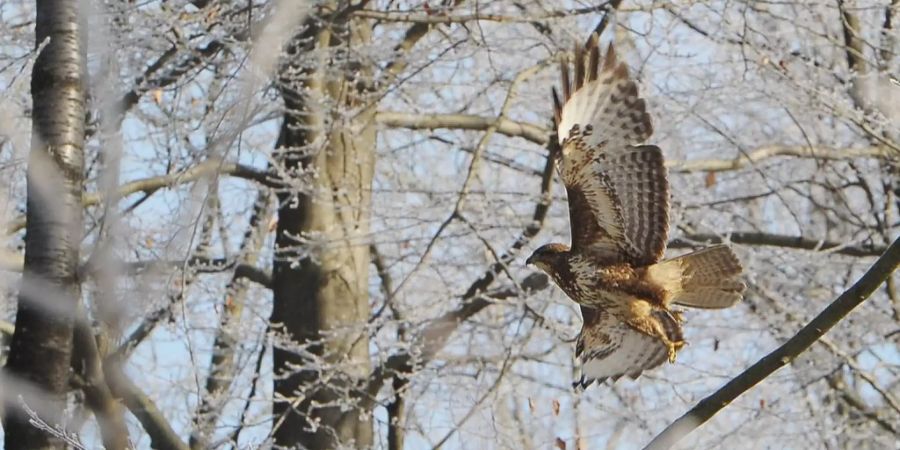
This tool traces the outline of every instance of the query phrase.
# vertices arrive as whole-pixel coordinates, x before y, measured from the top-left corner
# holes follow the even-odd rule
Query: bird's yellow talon
[[[681,340],[674,342],[667,342],[668,352],[668,359],[669,363],[673,363],[676,361],[677,351],[684,347],[686,345],[686,341]]]

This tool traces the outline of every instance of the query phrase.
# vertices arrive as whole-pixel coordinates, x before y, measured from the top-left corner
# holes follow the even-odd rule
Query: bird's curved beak
[[[528,257],[525,262],[525,265],[528,266],[532,265],[534,261],[534,255],[532,255]]]

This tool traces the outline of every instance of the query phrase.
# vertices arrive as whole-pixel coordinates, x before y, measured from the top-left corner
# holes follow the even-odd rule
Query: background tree
[[[86,2],[88,104],[75,122],[85,130],[82,208],[84,222],[62,221],[81,239],[68,241],[71,292],[53,292],[76,329],[72,368],[42,359],[70,375],[39,398],[69,405],[49,416],[18,388],[35,381],[22,371],[7,371],[0,394],[13,415],[47,422],[40,434],[92,447],[124,432],[137,448],[228,448],[240,446],[374,447],[639,448],[692,405],[783,342],[855,281],[898,235],[898,113],[896,2],[612,1],[589,5],[537,1],[463,2],[230,2],[184,0],[161,2]],[[599,27],[639,77],[655,121],[654,143],[662,147],[670,164],[674,211],[673,253],[711,242],[732,241],[743,260],[750,288],[744,305],[722,314],[691,313],[686,328],[689,346],[675,363],[638,379],[572,393],[572,341],[580,325],[576,308],[519,258],[541,243],[564,238],[568,225],[563,192],[546,157],[551,140],[549,87],[558,82],[557,57]],[[900,306],[895,277],[814,346],[682,441],[685,448],[761,446],[880,448],[892,445],[900,420],[898,347]],[[23,335],[18,282],[37,222],[32,217],[34,196],[25,180],[28,126],[39,128],[43,106],[28,93],[54,43],[45,44],[34,4],[0,7],[0,78],[7,94],[0,106],[0,153],[7,238],[3,258],[5,337]],[[10,349],[0,349],[15,368],[16,336]]]
[[[42,417],[51,424],[60,423],[68,389],[74,318],[81,290],[78,280],[79,246],[82,224],[81,192],[83,187],[85,116],[85,31],[76,3],[63,4],[44,1],[36,3],[34,27],[36,47],[41,49],[31,72],[31,92],[33,104],[31,149],[27,165],[27,233],[24,237],[24,270],[15,322],[16,328],[11,338],[7,369],[10,374],[28,385],[21,393],[21,402],[40,412]],[[4,420],[6,448],[38,449],[55,448],[61,444],[53,435],[29,423],[29,416],[13,406]]]

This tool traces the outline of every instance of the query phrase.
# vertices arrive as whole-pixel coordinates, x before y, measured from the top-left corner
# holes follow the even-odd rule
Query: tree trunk
[[[347,404],[353,396],[347,394],[367,378],[371,371],[365,325],[369,316],[368,293],[369,248],[367,241],[375,147],[374,107],[365,103],[364,73],[350,57],[354,45],[369,40],[370,29],[361,22],[316,30],[313,41],[318,48],[314,53],[298,50],[288,57],[294,62],[311,54],[328,54],[297,80],[298,67],[285,66],[281,81],[286,110],[278,145],[280,166],[303,188],[279,194],[279,217],[273,278],[273,329],[292,339],[294,346],[274,346],[276,445],[309,448],[334,448],[340,445],[367,447],[372,443],[372,422],[367,413]]]
[[[15,331],[12,340],[7,368],[11,375],[41,391],[39,395],[25,388],[19,392],[25,404],[50,426],[61,426],[61,413],[65,408],[73,333],[73,322],[80,297],[80,289],[77,274],[82,227],[83,146],[85,134],[85,29],[78,10],[79,2],[38,0],[36,6],[36,41],[38,46],[46,43],[35,63],[32,76],[33,124],[32,148],[29,157],[27,179],[27,221],[23,283],[19,297]],[[30,424],[28,415],[16,403],[8,404],[5,426],[5,449],[39,449],[64,448],[59,440]]]

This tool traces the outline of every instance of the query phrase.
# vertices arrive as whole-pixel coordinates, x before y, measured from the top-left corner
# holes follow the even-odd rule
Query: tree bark
[[[271,320],[274,330],[294,342],[274,347],[275,441],[278,446],[309,448],[333,448],[343,445],[362,448],[372,446],[372,421],[364,411],[351,404],[349,393],[368,377],[371,370],[365,324],[369,316],[368,287],[370,255],[367,241],[375,146],[374,107],[364,102],[366,72],[352,60],[353,45],[369,41],[370,28],[362,21],[344,24],[332,24],[313,33],[316,52],[300,49],[288,50],[292,61],[326,53],[330,59],[321,58],[297,80],[300,67],[283,67],[281,85],[286,111],[278,143],[278,162],[287,175],[301,180],[302,189],[279,192],[279,212],[273,280],[274,305]]]
[[[86,31],[76,2],[38,0],[36,4],[36,41],[38,48],[45,43],[34,65],[31,84],[33,103],[32,146],[29,157],[27,177],[27,224],[23,281],[18,304],[15,332],[12,339],[7,369],[12,375],[31,383],[43,393],[39,397],[21,392],[23,402],[40,415],[42,420],[52,427],[61,426],[61,416],[66,404],[74,319],[80,296],[80,287],[76,272],[79,261],[79,246],[82,236],[82,214],[81,199],[83,182],[85,121]],[[5,426],[5,449],[44,449],[63,448],[63,444],[55,437],[31,425],[28,416],[18,406],[8,404]]]

